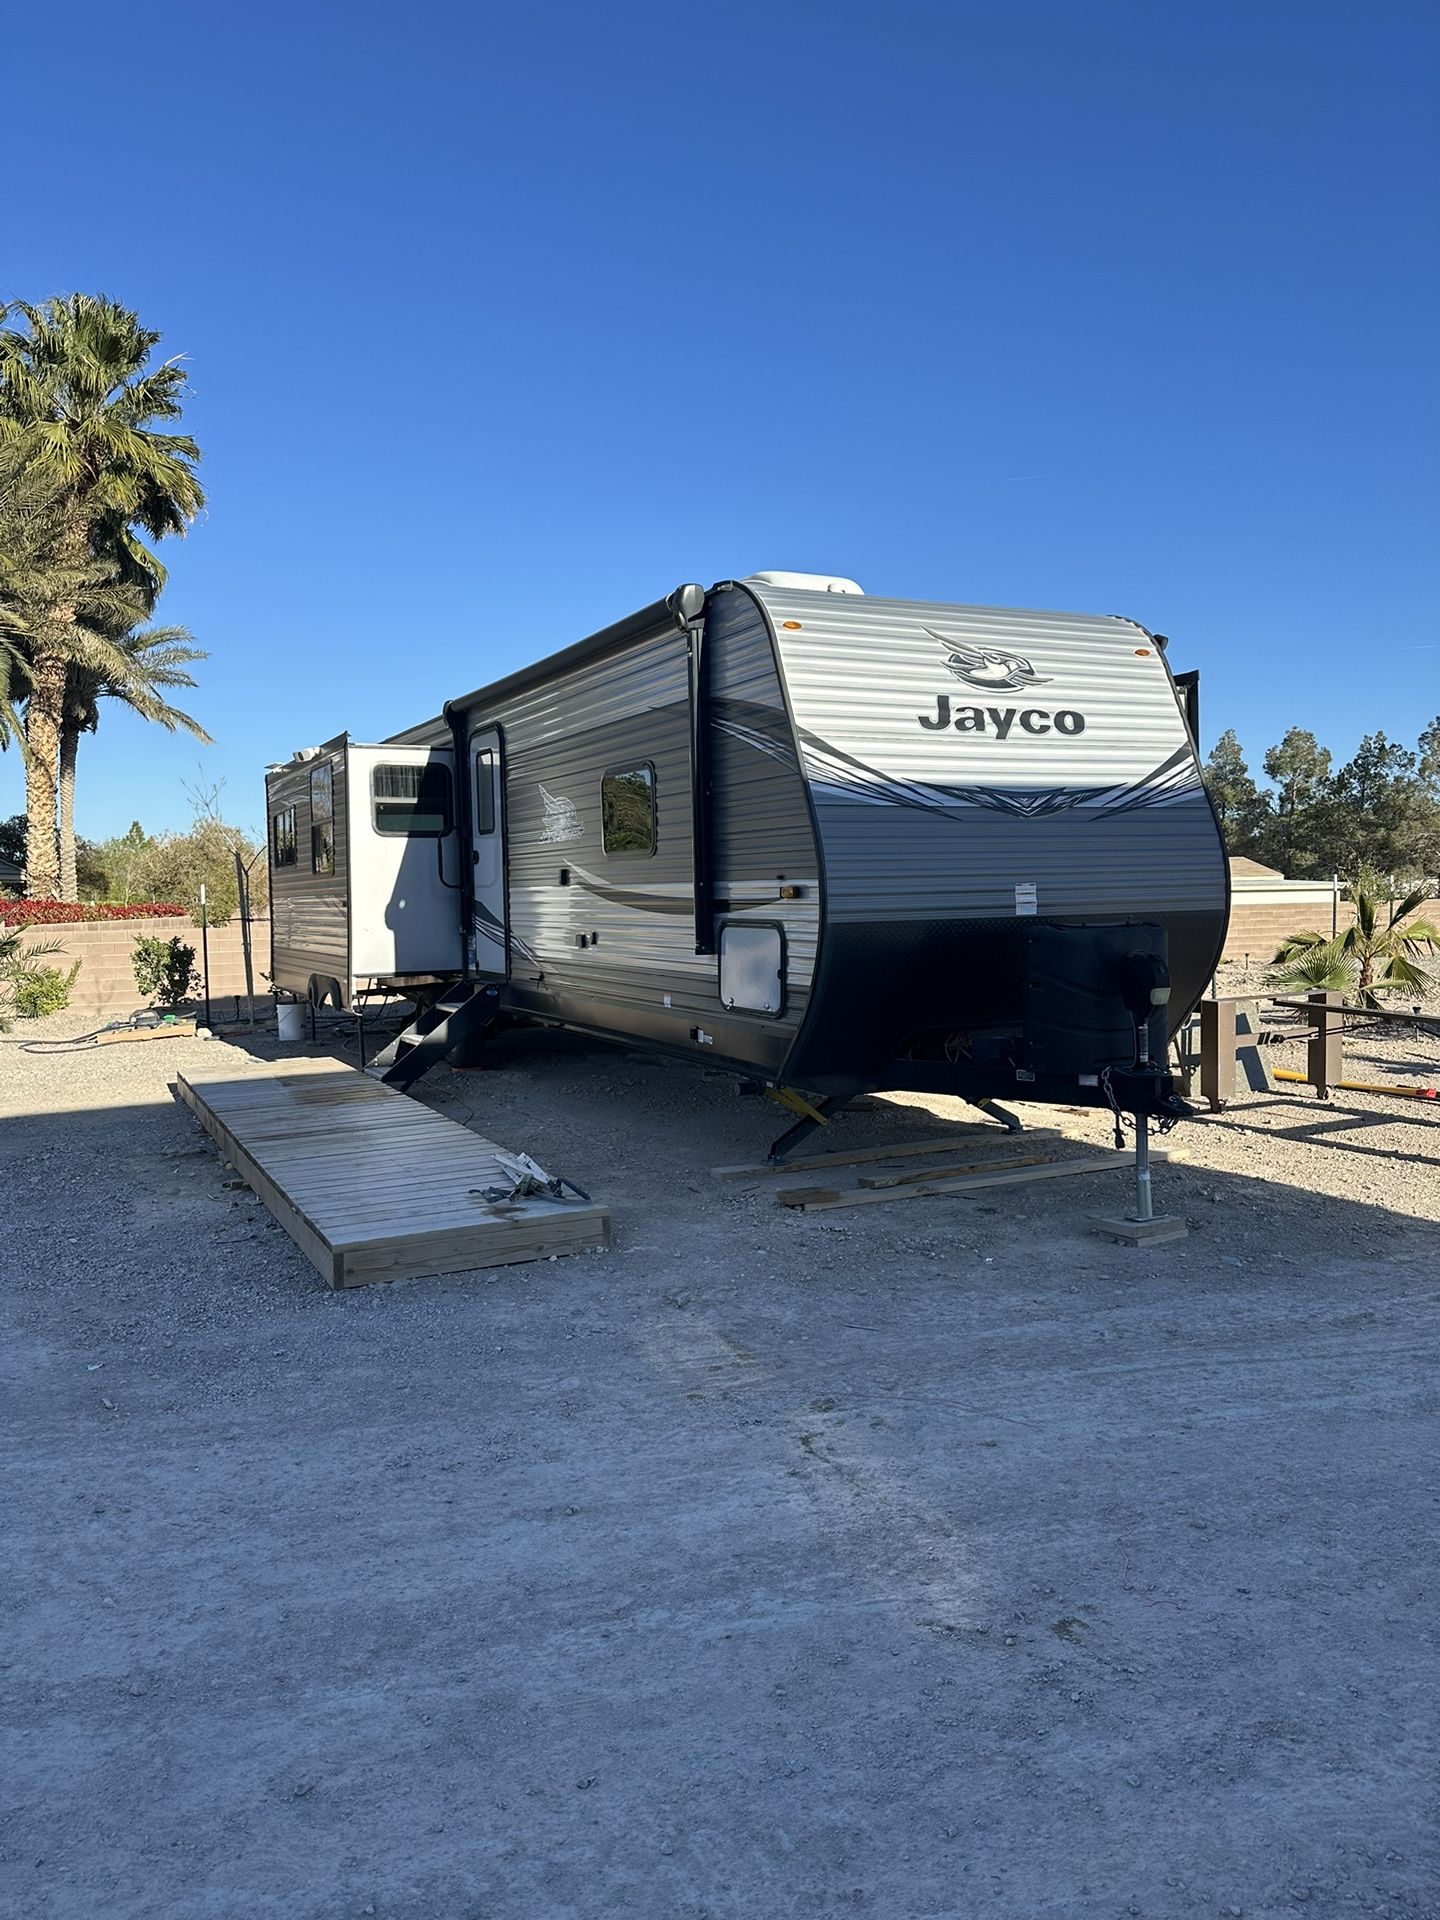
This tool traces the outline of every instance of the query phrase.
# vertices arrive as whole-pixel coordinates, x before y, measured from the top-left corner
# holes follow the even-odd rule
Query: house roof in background
[[[1229,865],[1232,876],[1259,876],[1273,878],[1282,878],[1280,870],[1265,865],[1245,856],[1230,857]]]

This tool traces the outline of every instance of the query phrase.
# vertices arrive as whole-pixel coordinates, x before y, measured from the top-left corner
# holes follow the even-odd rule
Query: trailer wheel
[[[335,979],[312,975],[309,980],[308,995],[310,1005],[317,1010],[331,1004],[337,1010],[343,1010],[343,999],[339,982]]]

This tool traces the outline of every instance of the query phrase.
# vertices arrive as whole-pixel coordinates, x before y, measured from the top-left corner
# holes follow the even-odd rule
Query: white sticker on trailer
[[[1037,912],[1037,884],[1032,883],[1017,883],[1014,889],[1016,916],[1035,916]]]

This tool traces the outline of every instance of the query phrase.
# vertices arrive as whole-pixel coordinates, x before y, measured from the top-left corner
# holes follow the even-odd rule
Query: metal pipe
[[[237,878],[238,903],[240,915],[249,1027],[253,1030],[255,1023],[253,968],[248,872],[238,849],[234,853]],[[239,1021],[238,994],[236,1016]]]
[[[202,946],[202,963],[204,979],[204,996],[205,1024],[208,1030],[212,1026],[210,988],[208,965],[208,916],[205,884],[201,883],[199,890],[199,900]]]
[[[1137,1221],[1148,1223],[1153,1217],[1148,1116],[1143,1112],[1136,1112],[1136,1163]],[[1142,1070],[1149,1064],[1149,1020],[1144,1018],[1137,1023],[1137,1052],[1139,1065]]]
[[[1434,1088],[1393,1085],[1338,1080],[1329,1083],[1333,1089],[1425,1099],[1440,1099],[1440,1091]],[[1275,1068],[1270,1070],[1274,1079],[1305,1084],[1311,1084],[1307,1073],[1294,1070]]]
[[[1137,1219],[1143,1222],[1153,1219],[1153,1208],[1149,1151],[1148,1118],[1144,1113],[1136,1115],[1136,1159]]]

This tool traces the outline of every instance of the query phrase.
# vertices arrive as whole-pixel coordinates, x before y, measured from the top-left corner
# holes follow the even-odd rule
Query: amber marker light
[[[787,620],[781,623],[783,630],[801,630],[801,623],[791,620]]]
[[[1136,657],[1149,657],[1151,650],[1146,648],[1134,649]]]

